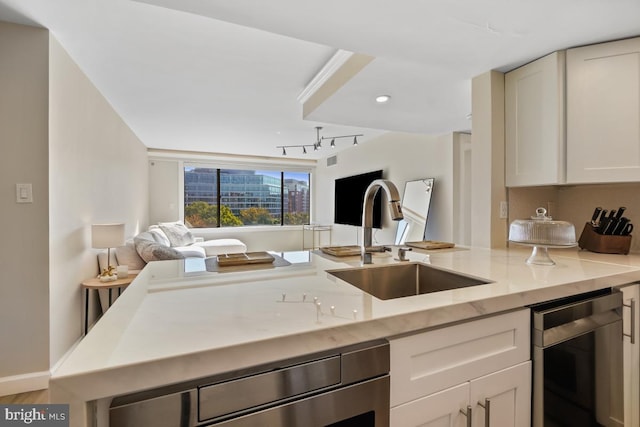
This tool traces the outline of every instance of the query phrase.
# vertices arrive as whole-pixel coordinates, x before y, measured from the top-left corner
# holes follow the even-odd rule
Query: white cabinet
[[[565,51],[555,52],[507,73],[505,77],[505,129],[506,187],[563,184],[565,179],[564,83],[565,59]]]
[[[624,305],[623,312],[623,348],[624,359],[623,363],[624,375],[624,388],[625,426],[634,427],[640,427],[640,329],[640,316],[638,316],[638,303],[640,295],[640,287],[639,283],[619,288],[623,291],[623,301]]]
[[[566,56],[567,80],[567,183],[627,182],[640,181],[640,38],[636,38],[582,47],[568,50]]]
[[[530,426],[531,381],[529,311],[525,309],[390,340],[391,360],[391,426],[465,426],[467,408],[471,408],[473,426],[484,426],[485,406],[489,400],[491,425]]]
[[[467,408],[469,399],[469,384],[465,383],[408,403],[391,408],[390,419],[390,425],[395,427],[407,426],[418,427],[462,427],[466,425],[466,417],[461,413],[461,409]]]
[[[486,408],[490,407],[488,426],[516,426],[529,427],[531,420],[531,362],[527,361],[518,365],[497,372],[395,407],[391,409],[391,426],[426,426],[430,427],[443,426],[467,426],[467,416],[471,413],[473,427],[486,427]]]

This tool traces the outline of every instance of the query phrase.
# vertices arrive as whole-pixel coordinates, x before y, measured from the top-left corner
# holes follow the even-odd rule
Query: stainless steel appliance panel
[[[388,427],[390,402],[389,389],[389,343],[385,340],[376,340],[342,348],[294,358],[236,371],[115,397],[112,402],[109,413],[111,427],[184,427],[265,425],[271,427],[325,426],[330,427]]]
[[[325,393],[237,418],[207,425],[219,427],[244,427],[267,426],[290,427],[359,426],[384,427],[389,427],[390,402],[389,391],[390,384],[389,375],[379,378],[356,384],[330,392]]]
[[[283,369],[199,388],[199,420],[202,421],[218,417],[238,411],[266,404],[323,388],[339,384],[341,380],[340,369],[340,356],[333,357]]]
[[[196,389],[181,392],[169,394],[133,403],[134,404],[126,404],[110,409],[110,426],[115,427],[140,427],[144,426],[165,427],[191,427],[196,417],[196,405],[192,404],[196,401]]]
[[[533,427],[551,426],[586,427],[593,426],[622,427],[624,423],[624,403],[622,385],[622,297],[620,292],[608,290],[567,300],[533,306]]]

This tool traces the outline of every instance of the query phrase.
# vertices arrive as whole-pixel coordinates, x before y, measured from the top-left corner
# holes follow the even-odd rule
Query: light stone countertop
[[[290,261],[291,265],[283,267],[259,266],[235,267],[223,272],[206,272],[203,260],[166,261],[150,263],[51,376],[50,390],[53,402],[71,404],[71,425],[86,425],[78,420],[88,416],[86,402],[108,398],[118,395],[193,379],[378,338],[390,337],[596,289],[640,281],[640,255],[603,255],[573,249],[549,250],[556,266],[532,266],[525,263],[531,248],[516,247],[504,250],[465,248],[408,252],[408,259],[490,280],[490,284],[382,301],[328,274],[326,270],[359,266],[359,257],[337,258],[314,252],[275,253]],[[374,265],[396,263],[395,252],[374,255]],[[314,300],[321,302],[319,311]]]

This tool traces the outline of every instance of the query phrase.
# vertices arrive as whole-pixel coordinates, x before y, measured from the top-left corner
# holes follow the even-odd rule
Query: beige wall
[[[473,116],[472,133],[472,181],[471,208],[473,213],[471,221],[471,246],[490,248],[506,247],[508,220],[499,218],[500,203],[507,200],[504,175],[504,74],[494,71],[490,71],[474,78],[472,82],[472,112]]]
[[[49,261],[48,234],[48,142],[47,135],[48,113],[48,34],[46,30],[0,22],[0,141],[2,154],[0,158],[0,209],[3,229],[0,247],[0,392],[9,381],[7,378],[28,373],[46,372],[49,368],[48,352],[49,344],[49,282],[48,271]],[[33,187],[33,204],[16,204],[16,183],[31,183]]]
[[[0,246],[0,267],[2,274],[0,295],[0,395],[9,394],[47,387],[49,371],[81,336],[82,314],[80,281],[97,273],[96,251],[90,248],[90,223],[120,221],[127,223],[127,234],[132,235],[148,222],[148,173],[146,148],[120,118],[53,37],[43,29],[0,22],[0,139],[2,143],[0,194],[4,200],[0,209],[5,228]],[[32,183],[34,203],[16,204],[15,183]]]
[[[336,178],[383,169],[385,178],[391,180],[398,188],[401,195],[406,181],[424,178],[435,178],[434,190],[427,225],[427,238],[431,240],[453,241],[454,180],[453,153],[453,135],[449,134],[436,137],[403,133],[387,133],[356,147],[349,148],[337,153],[337,165],[327,166],[326,159],[322,159],[317,166],[314,182],[314,221],[323,224],[333,224],[334,214],[334,183]],[[351,245],[360,244],[362,239],[360,227],[340,225],[333,225],[332,245]],[[383,208],[383,228],[373,232],[373,244],[393,244],[397,225],[388,216],[387,210]]]
[[[50,280],[50,309],[51,365],[55,364],[81,335],[82,304],[79,284],[84,279],[97,274],[96,251],[91,248],[90,226],[94,223],[122,222],[126,224],[125,235],[130,238],[148,226],[148,163],[146,148],[55,39],[51,36],[50,51],[50,156],[50,249],[51,257]]]
[[[617,209],[621,206],[628,208],[623,215],[630,219],[634,225],[640,227],[640,184],[636,183],[614,184],[544,187],[522,187],[509,189],[509,220],[529,218],[538,206],[549,209],[551,216],[555,219],[568,221],[574,224],[576,231],[576,238],[579,238],[586,222],[590,221],[594,209],[597,205],[608,210]],[[640,228],[633,233],[631,244],[631,252],[640,253],[640,239],[636,236],[640,232]]]

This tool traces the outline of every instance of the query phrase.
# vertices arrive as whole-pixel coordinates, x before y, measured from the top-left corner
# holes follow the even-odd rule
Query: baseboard
[[[41,372],[37,372],[0,378],[0,396],[4,396],[33,391],[47,389],[50,376],[50,371],[43,371]]]

